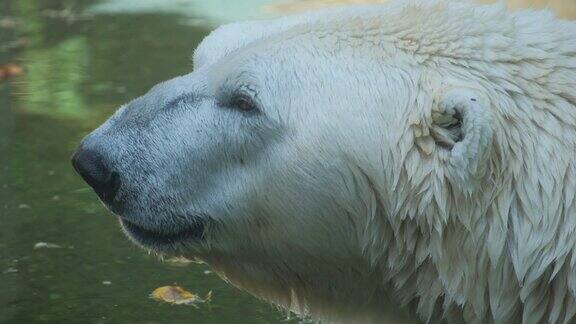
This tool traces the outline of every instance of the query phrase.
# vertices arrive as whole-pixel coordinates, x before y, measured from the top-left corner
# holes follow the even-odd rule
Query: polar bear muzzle
[[[151,248],[173,245],[180,242],[203,242],[208,217],[204,215],[186,215],[187,221],[176,224],[162,224],[165,226],[152,226],[144,221],[122,216],[123,204],[117,197],[121,186],[121,174],[113,168],[111,160],[106,157],[105,150],[99,150],[97,146],[83,143],[74,154],[72,158],[72,164],[75,169],[109,209],[119,215],[120,222],[125,232],[139,244]],[[179,215],[170,215],[169,219],[180,219]]]

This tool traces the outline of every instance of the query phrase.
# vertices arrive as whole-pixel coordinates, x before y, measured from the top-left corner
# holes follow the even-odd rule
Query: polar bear
[[[121,107],[109,120],[85,138],[73,157],[74,167],[94,189],[108,209],[118,216],[123,230],[136,244],[162,255],[178,255],[202,260],[234,285],[298,313],[333,322],[381,322],[398,308],[421,321],[563,323],[575,321],[576,310],[576,61],[576,25],[545,11],[508,12],[502,5],[477,5],[464,1],[429,0],[333,8],[273,20],[236,23],[217,28],[195,50],[193,72],[159,84],[143,96]]]

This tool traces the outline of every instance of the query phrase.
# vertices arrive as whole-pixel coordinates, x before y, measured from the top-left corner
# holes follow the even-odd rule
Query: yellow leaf
[[[203,299],[196,295],[178,286],[164,286],[156,289],[151,293],[150,297],[154,299],[176,305],[191,305],[197,307],[196,304],[201,303],[208,301],[211,296],[211,292],[208,294],[206,299]]]

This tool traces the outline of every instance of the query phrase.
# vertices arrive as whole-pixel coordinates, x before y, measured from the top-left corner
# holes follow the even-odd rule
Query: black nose
[[[103,155],[95,151],[87,149],[79,148],[74,154],[72,158],[72,163],[74,168],[81,176],[94,190],[103,202],[108,203],[112,202],[120,186],[120,178],[118,173],[113,171],[108,167]]]

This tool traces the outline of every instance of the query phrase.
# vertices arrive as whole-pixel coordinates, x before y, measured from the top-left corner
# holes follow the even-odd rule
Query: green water
[[[121,232],[115,218],[100,205],[96,196],[72,170],[69,159],[80,139],[101,123],[122,103],[142,94],[159,81],[189,72],[192,68],[190,57],[193,49],[211,27],[182,25],[179,18],[169,13],[113,14],[85,17],[74,14],[83,11],[96,1],[44,0],[0,0],[0,65],[12,62],[20,63],[25,70],[24,75],[0,82],[0,323],[66,322],[81,323],[275,323],[286,321],[286,314],[228,285],[201,265],[176,266],[163,262],[132,245]],[[199,308],[162,304],[147,297],[155,288],[175,283],[202,296],[211,290],[213,294],[211,305],[201,304]],[[60,248],[33,248],[39,242],[58,244]]]

